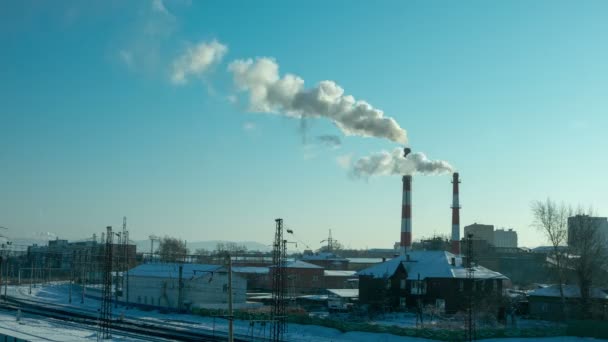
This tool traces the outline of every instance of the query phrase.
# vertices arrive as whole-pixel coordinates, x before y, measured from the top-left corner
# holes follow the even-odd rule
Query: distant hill
[[[222,243],[233,242],[239,245],[244,245],[248,251],[256,251],[267,252],[271,251],[271,246],[262,244],[262,243],[251,241],[237,241],[215,240],[208,241],[201,241],[187,242],[187,247],[192,254],[196,249],[205,249],[211,251],[215,250],[218,243]],[[137,248],[137,252],[150,252],[150,240],[139,240],[135,242]],[[158,242],[154,241],[154,249],[157,250]]]

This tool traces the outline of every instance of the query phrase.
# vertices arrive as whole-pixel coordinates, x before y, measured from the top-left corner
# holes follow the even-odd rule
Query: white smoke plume
[[[202,42],[192,47],[188,47],[173,63],[173,69],[171,75],[171,81],[175,84],[179,85],[187,83],[189,76],[199,76],[206,72],[214,65],[220,62],[228,50],[227,46],[215,40],[208,42]]]
[[[392,152],[382,151],[359,159],[350,165],[350,171],[353,176],[359,178],[366,178],[374,176],[406,175],[421,174],[428,175],[449,173],[453,172],[453,168],[447,161],[433,160],[428,159],[425,154],[420,152],[410,153],[407,157],[403,157],[403,148],[395,148]]]
[[[257,112],[274,112],[284,115],[299,118],[316,117],[324,117],[330,120],[346,135],[353,135],[383,138],[403,144],[407,142],[406,132],[393,118],[385,117],[383,111],[373,107],[365,101],[357,100],[351,95],[345,95],[343,89],[333,81],[321,81],[315,88],[304,89],[304,80],[295,75],[289,74],[280,77],[278,64],[272,58],[257,58],[255,61],[251,59],[233,61],[227,69],[232,72],[235,84],[239,90],[249,92],[250,110]]]

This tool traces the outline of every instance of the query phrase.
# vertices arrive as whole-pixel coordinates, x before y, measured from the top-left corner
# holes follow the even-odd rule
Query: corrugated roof
[[[185,279],[209,275],[212,272],[218,272],[220,271],[225,272],[224,266],[219,265],[197,264],[176,264],[178,263],[162,264],[151,263],[147,264],[143,264],[129,270],[129,276],[151,277],[170,278],[179,278],[179,266],[183,265],[182,278]]]
[[[462,258],[446,251],[413,251],[409,253],[409,261],[404,257],[398,257],[368,268],[358,272],[358,275],[371,276],[378,278],[389,277],[394,274],[399,265],[403,264],[408,274],[408,279],[412,280],[429,278],[467,278],[467,268],[462,265]],[[473,274],[475,279],[488,279],[492,278],[499,279],[509,279],[500,273],[492,271],[482,266],[475,266]],[[455,266],[452,266],[451,261],[455,257]]]

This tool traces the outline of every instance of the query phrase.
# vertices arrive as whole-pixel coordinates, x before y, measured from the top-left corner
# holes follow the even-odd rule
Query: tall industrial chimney
[[[411,233],[411,189],[412,175],[404,175],[402,181],[403,179],[403,187],[402,210],[401,232],[400,247],[400,255],[405,256],[407,252],[411,247],[412,236]],[[404,158],[412,151],[408,148],[404,148]]]
[[[452,214],[452,227],[451,250],[452,253],[458,255],[460,254],[460,235],[459,212],[460,208],[459,199],[459,184],[460,182],[459,177],[459,173],[453,173],[453,181],[452,179],[453,186],[453,193]]]

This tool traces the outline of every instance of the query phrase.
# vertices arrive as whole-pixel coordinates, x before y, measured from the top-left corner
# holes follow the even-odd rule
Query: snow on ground
[[[383,341],[387,342],[398,341],[418,342],[431,341],[427,339],[398,336],[389,334],[354,332],[343,333],[335,329],[320,326],[293,324],[289,324],[286,340],[297,342],[315,341],[324,342],[367,341]],[[81,305],[81,288],[74,286],[72,294],[72,303],[68,304],[69,292],[69,285],[64,283],[56,283],[33,287],[30,295],[28,285],[18,286],[9,286],[8,296],[45,301],[74,310],[85,310],[96,314],[101,302],[87,297]],[[192,329],[205,329],[225,334],[228,330],[228,323],[225,319],[184,314],[170,313],[161,313],[157,311],[147,311],[119,306],[113,309],[113,314],[117,316],[123,314],[127,318],[141,319],[147,322]],[[42,329],[55,330],[62,338],[56,341],[70,341],[95,339],[94,331],[83,328],[82,331],[72,328],[65,332],[65,338],[60,329],[47,322],[36,320],[31,321],[24,333],[48,335],[37,331],[33,333],[30,326],[38,326]],[[259,337],[268,336],[270,327],[256,323],[252,328],[249,321],[241,320],[234,320],[234,331],[238,334]],[[415,326],[415,316],[406,314],[388,315],[382,320],[375,322],[376,324],[410,326]],[[535,338],[534,341],[557,342],[568,342],[597,341],[598,339],[569,337],[555,337],[551,338]],[[0,318],[3,327],[16,330],[24,325],[15,324],[14,314],[8,318]],[[532,339],[511,338],[507,339],[489,339],[483,341],[492,342],[516,342],[521,341],[532,342]],[[5,325],[4,321],[12,321],[13,325]],[[22,337],[29,340],[32,338]]]
[[[0,333],[10,336],[33,342],[44,341],[59,341],[63,342],[78,341],[97,341],[97,335],[96,329],[92,327],[82,326],[79,327],[73,324],[64,324],[59,321],[34,318],[24,314],[18,323],[15,312],[0,311]],[[115,335],[112,341],[138,341],[138,340]]]

